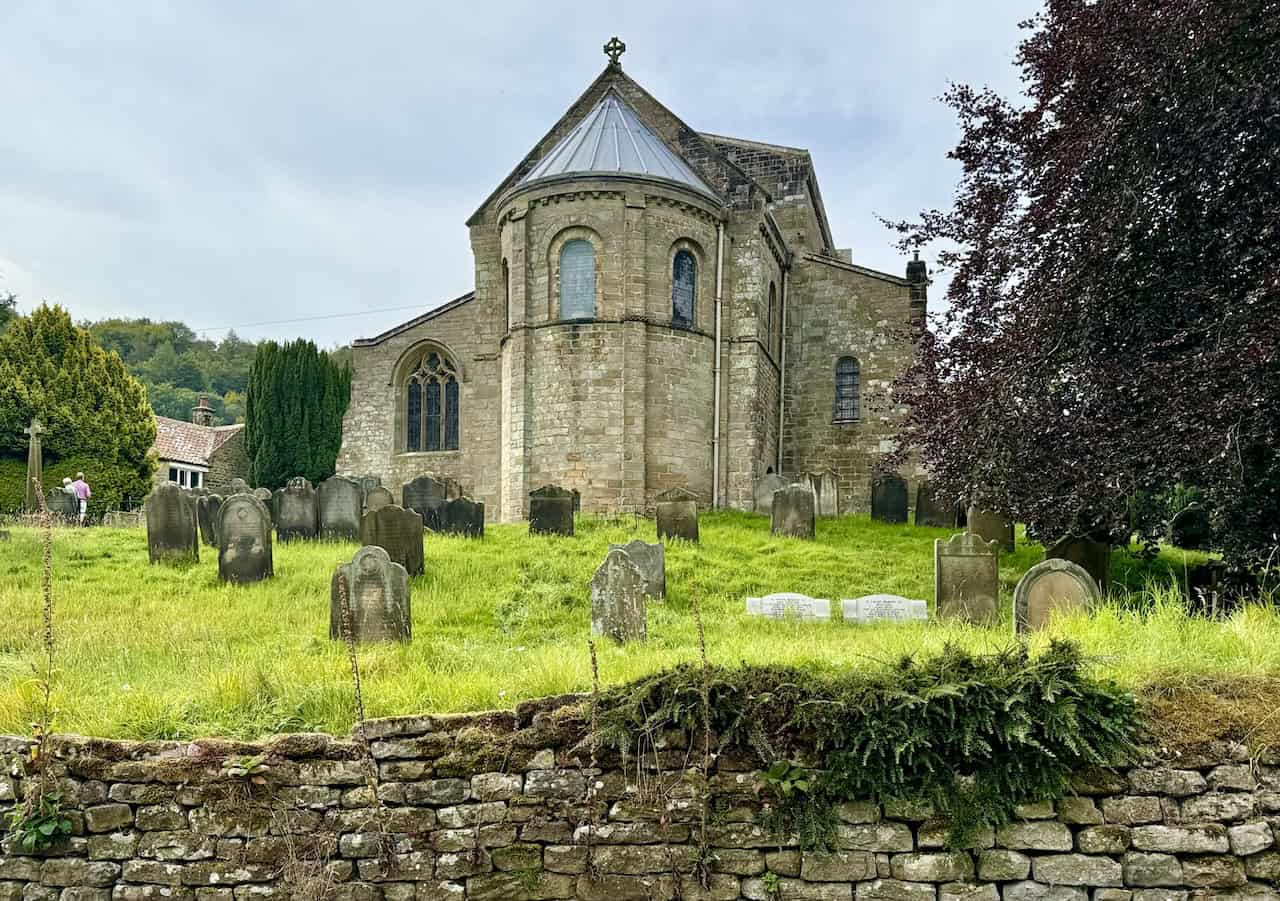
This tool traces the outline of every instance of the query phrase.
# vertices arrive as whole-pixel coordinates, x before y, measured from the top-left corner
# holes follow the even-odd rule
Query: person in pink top
[[[91,491],[85,479],[83,472],[78,472],[75,480],[71,486],[78,500],[79,516],[79,524],[84,525],[87,512],[87,502],[91,495]]]

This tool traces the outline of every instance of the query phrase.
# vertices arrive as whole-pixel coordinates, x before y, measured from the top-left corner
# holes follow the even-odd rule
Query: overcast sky
[[[216,338],[231,325],[244,338],[308,336],[327,346],[378,332],[472,288],[473,265],[464,221],[604,67],[601,45],[615,32],[628,44],[623,68],[694,129],[810,149],[837,244],[851,247],[857,263],[901,274],[905,264],[875,216],[903,217],[949,202],[958,170],[944,155],[956,140],[955,120],[938,99],[950,80],[990,85],[1010,95],[1020,88],[1012,60],[1021,21],[1039,9],[1040,0],[834,0],[828,3],[685,0],[612,3],[512,2],[203,2],[56,2],[4,0],[0,16],[0,293],[18,293],[22,311],[45,299],[65,305],[78,320],[118,316],[180,319]]]

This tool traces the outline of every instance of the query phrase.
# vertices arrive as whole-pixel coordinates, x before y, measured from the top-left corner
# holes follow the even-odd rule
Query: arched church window
[[[595,314],[595,275],[594,248],[588,240],[574,239],[565,243],[560,253],[560,319],[592,318]]]
[[[836,365],[835,376],[835,394],[833,414],[833,420],[839,422],[847,422],[859,420],[859,410],[860,367],[857,359],[851,356],[840,357]]]
[[[455,366],[444,354],[434,350],[426,353],[418,365],[407,378],[405,391],[406,415],[405,447],[407,451],[428,451],[457,450],[459,446],[459,415],[460,409],[458,378]]]
[[[692,253],[686,250],[680,250],[674,255],[672,277],[672,322],[674,326],[687,328],[693,326],[696,298],[696,261]]]

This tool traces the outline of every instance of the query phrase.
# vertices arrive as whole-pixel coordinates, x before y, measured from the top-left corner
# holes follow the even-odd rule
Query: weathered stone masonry
[[[842,806],[835,853],[809,853],[757,826],[756,775],[743,760],[721,754],[711,774],[711,886],[705,890],[690,875],[698,850],[701,777],[683,769],[699,758],[682,734],[669,734],[653,756],[667,772],[638,772],[612,758],[593,770],[575,709],[528,703],[513,713],[387,719],[368,724],[391,856],[379,857],[374,801],[360,744],[317,735],[284,736],[261,746],[218,741],[123,743],[77,738],[55,738],[55,773],[74,822],[74,835],[47,853],[23,856],[8,842],[0,855],[0,901],[182,899],[215,901],[306,896],[299,874],[324,873],[336,899],[779,899],[833,901],[1185,901],[1216,898],[1275,900],[1280,868],[1280,758],[1251,764],[1243,747],[1222,745],[1212,755],[1174,761],[1153,758],[1128,771],[1079,774],[1073,798],[1022,808],[1019,820],[964,851],[944,850],[945,827],[925,810],[853,802]],[[25,739],[0,739],[7,766],[0,780],[0,808],[11,807],[27,783],[16,775],[29,747]],[[268,788],[249,789],[223,771],[229,756],[265,753]]]

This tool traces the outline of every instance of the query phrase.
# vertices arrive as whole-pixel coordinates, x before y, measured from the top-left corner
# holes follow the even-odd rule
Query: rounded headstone
[[[1101,592],[1095,580],[1084,568],[1068,560],[1053,557],[1030,568],[1019,581],[1014,592],[1013,608],[1015,632],[1020,634],[1038,630],[1046,626],[1055,612],[1088,610],[1101,599]]]
[[[344,593],[350,619],[351,637],[358,642],[391,641],[409,641],[412,635],[409,579],[405,568],[393,561],[383,548],[375,546],[362,547],[350,563],[338,566],[331,581],[331,608],[330,637],[334,640],[345,639],[342,604]]]
[[[1179,512],[1171,519],[1169,529],[1169,540],[1172,545],[1180,549],[1197,550],[1208,548],[1212,533],[1208,512],[1198,504],[1191,504]]]
[[[997,513],[980,509],[972,505],[968,509],[966,517],[966,528],[968,532],[977,536],[985,541],[996,541],[1004,551],[1013,551],[1015,547],[1015,536],[1014,523],[1009,519]]]
[[[397,505],[390,504],[366,513],[362,519],[361,540],[364,545],[381,547],[387,552],[390,560],[401,565],[410,576],[422,575],[424,571],[424,555],[423,546],[424,528],[422,516],[415,511],[405,509]]]
[[[365,501],[365,513],[373,512],[383,507],[395,504],[394,496],[390,490],[384,487],[376,486],[367,493]]]
[[[274,576],[271,518],[264,504],[252,494],[240,493],[227,498],[220,507],[216,531],[218,538],[218,574],[222,581],[240,584],[252,583]]]
[[[636,640],[642,641],[646,639],[647,617],[643,574],[629,555],[621,549],[612,549],[595,573],[590,583],[591,599],[591,630],[593,635],[609,637],[620,643]]]
[[[1065,559],[1083,567],[1094,579],[1103,594],[1107,593],[1110,580],[1111,545],[1107,542],[1094,540],[1088,537],[1067,535],[1045,550],[1045,559]]]

